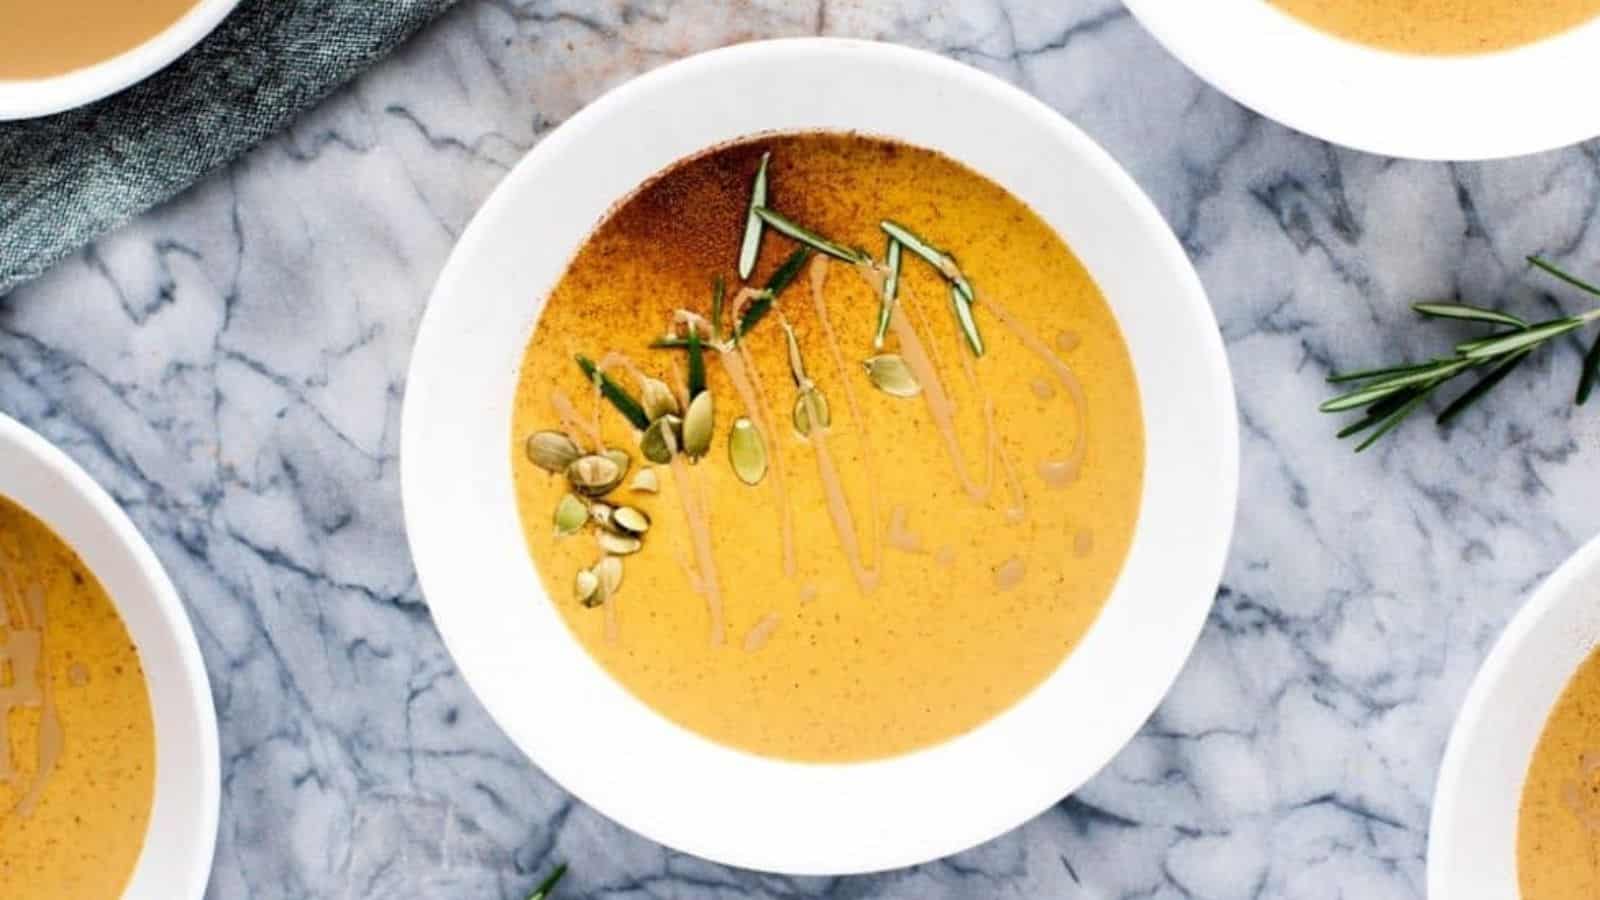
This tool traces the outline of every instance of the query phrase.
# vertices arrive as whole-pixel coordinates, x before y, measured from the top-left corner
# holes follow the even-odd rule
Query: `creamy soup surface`
[[[0,80],[40,78],[64,74],[108,60],[136,47],[168,28],[197,4],[198,0],[0,0],[0,33],[7,47],[0,54]]]
[[[1523,900],[1592,900],[1600,895],[1600,650],[1591,654],[1565,688],[1540,737],[1524,783],[1518,823],[1518,876]]]
[[[1094,621],[1116,580],[1131,539],[1143,486],[1144,440],[1138,388],[1119,327],[1088,273],[1048,225],[997,185],[943,155],[881,140],[837,133],[769,136],[723,147],[674,166],[615,209],[582,248],[552,293],[525,356],[515,400],[512,466],[528,546],[545,585],[573,633],[606,670],[657,712],[715,741],[763,755],[810,761],[860,760],[908,752],[969,731],[1018,701],[1057,667]],[[736,271],[756,170],[770,153],[767,207],[841,245],[873,249],[874,264],[860,266],[815,254],[738,346],[705,351],[706,389],[715,403],[715,429],[705,456],[653,465],[640,455],[638,429],[603,400],[573,359],[586,354],[638,398],[646,378],[660,379],[685,410],[689,355],[683,347],[651,348],[668,330],[681,346],[691,325],[711,314],[714,276],[725,280],[728,311],[749,307]],[[564,432],[586,453],[606,446],[630,454],[630,470],[604,504],[634,507],[651,517],[641,550],[620,556],[620,589],[586,607],[574,575],[596,564],[603,527],[559,537],[552,514],[573,491],[569,478],[532,465],[523,439],[550,428]],[[951,255],[977,298],[971,307],[985,352],[974,353],[960,324],[947,275],[907,250],[902,254],[897,302],[881,349],[873,349],[887,253],[882,218],[902,223]],[[765,442],[768,470],[751,486],[734,470],[729,443],[738,417]],[[878,387],[865,362],[880,353],[914,361],[920,393],[904,397]],[[800,245],[768,226],[749,284],[762,287]],[[796,376],[796,353],[808,384],[826,401],[829,423],[802,435],[801,426],[823,418]],[[633,490],[631,480],[646,468],[658,491]],[[725,312],[724,342],[736,312]]]
[[[141,664],[126,629],[103,587],[73,550],[28,511],[0,497],[0,896],[113,900],[121,895],[142,847],[151,808],[155,760],[151,712]],[[25,886],[19,894],[7,888]]]
[[[1600,0],[1364,0],[1267,0],[1283,10],[1323,30],[1351,40],[1401,52],[1425,54],[1470,54],[1501,50],[1538,41],[1574,27],[1600,15]]]

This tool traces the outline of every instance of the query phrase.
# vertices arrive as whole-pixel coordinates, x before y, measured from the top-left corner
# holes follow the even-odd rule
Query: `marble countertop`
[[[1453,715],[1490,642],[1537,581],[1600,527],[1600,410],[1571,407],[1577,342],[1539,355],[1447,434],[1419,421],[1360,457],[1333,439],[1336,423],[1316,412],[1328,371],[1437,350],[1442,329],[1415,326],[1404,302],[1454,294],[1536,313],[1583,302],[1524,271],[1523,255],[1541,251],[1588,275],[1600,274],[1600,144],[1481,166],[1395,162],[1333,147],[1262,119],[1209,88],[1162,50],[1115,0],[760,3],[467,1],[418,39],[238,163],[97,243],[0,303],[0,406],[63,447],[109,488],[151,540],[188,602],[215,687],[225,769],[213,898],[520,898],[559,859],[574,864],[561,898],[1257,898],[1421,898],[1430,795]],[[398,418],[411,342],[434,278],[472,212],[524,151],[602,91],[663,62],[731,41],[817,33],[878,38],[933,49],[1020,84],[1089,130],[1149,191],[1194,258],[1220,321],[1240,394],[1244,478],[1236,540],[1213,616],[1179,683],[1137,739],[1093,782],[1017,832],[942,862],[864,878],[794,879],[735,871],[662,849],[600,818],[532,767],[501,735],[457,675],[432,626],[405,548],[398,487]]]

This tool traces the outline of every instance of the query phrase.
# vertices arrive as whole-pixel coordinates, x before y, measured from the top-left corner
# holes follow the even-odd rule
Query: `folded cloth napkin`
[[[450,6],[455,0],[245,0],[212,35],[169,68],[122,93],[77,110],[30,121],[0,123],[0,296],[102,233],[170,197],[272,133]]]

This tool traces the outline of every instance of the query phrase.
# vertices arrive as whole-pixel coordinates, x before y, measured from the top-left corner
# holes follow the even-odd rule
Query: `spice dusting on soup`
[[[1600,652],[1595,652],[1584,662],[1559,699],[1542,732],[1524,782],[1518,824],[1518,875],[1522,900],[1590,900],[1600,896]]]
[[[514,407],[512,466],[527,543],[545,585],[577,639],[619,682],[666,717],[713,740],[762,755],[810,761],[864,760],[908,752],[970,731],[1013,704],[1053,672],[1096,618],[1123,564],[1137,516],[1144,466],[1143,424],[1132,364],[1113,316],[1085,269],[1046,223],[1000,187],[939,153],[855,135],[813,133],[772,136],[725,146],[673,166],[619,205],[585,243],[551,294],[523,361]]]
[[[153,793],[154,741],[150,708],[141,666],[126,630],[103,587],[72,550],[31,513],[0,497],[0,895],[105,900],[121,896],[143,844]]]
[[[1268,0],[1280,8],[1318,28],[1347,39],[1405,53],[1430,54],[1468,54],[1490,52],[1532,43],[1568,30],[1600,15],[1600,0],[1355,0]]]

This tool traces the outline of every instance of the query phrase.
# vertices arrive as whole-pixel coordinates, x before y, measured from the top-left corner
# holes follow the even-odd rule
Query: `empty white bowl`
[[[200,0],[195,6],[165,30],[138,46],[97,64],[60,75],[39,79],[17,80],[0,79],[0,121],[41,117],[81,106],[115,93],[143,80],[171,63],[201,41],[238,5],[239,0]],[[53,2],[49,0],[29,0],[33,2]]]
[[[0,493],[31,512],[73,548],[105,588],[128,630],[144,668],[156,737],[156,767],[153,803],[144,844],[122,900],[200,900],[209,878],[219,814],[220,770],[215,714],[207,676],[190,623],[176,592],[155,555],[116,502],[65,454],[14,420],[0,414]],[[6,896],[28,896],[25,885],[20,895],[0,890]]]
[[[1590,101],[1585,90],[1600,77],[1600,20],[1521,48],[1471,56],[1428,56],[1406,55],[1365,46],[1320,31],[1261,0],[1124,0],[1132,12],[1167,49],[1213,86],[1267,117],[1325,140],[1383,155],[1434,160],[1472,160],[1513,156],[1561,147],[1600,134],[1600,107]]]
[[[1449,741],[1435,795],[1428,850],[1428,896],[1453,900],[1515,900],[1519,895],[1517,875],[1517,829],[1522,790],[1527,770],[1545,725],[1566,685],[1600,641],[1600,538],[1596,538],[1563,564],[1520,610],[1495,645],[1472,684]]]
[[[958,851],[1013,829],[1080,786],[1108,762],[1155,708],[1186,660],[1211,605],[1233,524],[1238,470],[1237,420],[1225,355],[1203,288],[1173,234],[1130,177],[1083,133],[1040,102],[992,77],[932,54],[868,42],[808,39],[740,45],[666,66],[602,97],[538,144],[504,181],[468,228],[444,270],[421,325],[408,381],[401,434],[402,486],[409,540],[431,612],[462,673],[509,736],[544,770],[597,810],[657,841],[723,863],[791,873],[857,873],[916,863]],[[1121,578],[1096,623],[1057,671],[1011,709],[966,735],[909,755],[856,764],[797,764],[725,748],[673,724],[630,695],[579,647],[542,588],[525,545],[514,497],[510,454],[512,401],[521,357],[552,285],[603,214],[647,179],[686,155],[761,131],[862,131],[940,150],[992,179],[1025,201],[1061,234],[1098,282],[1124,331],[1140,387],[1147,434],[1147,469],[1139,522]]]

